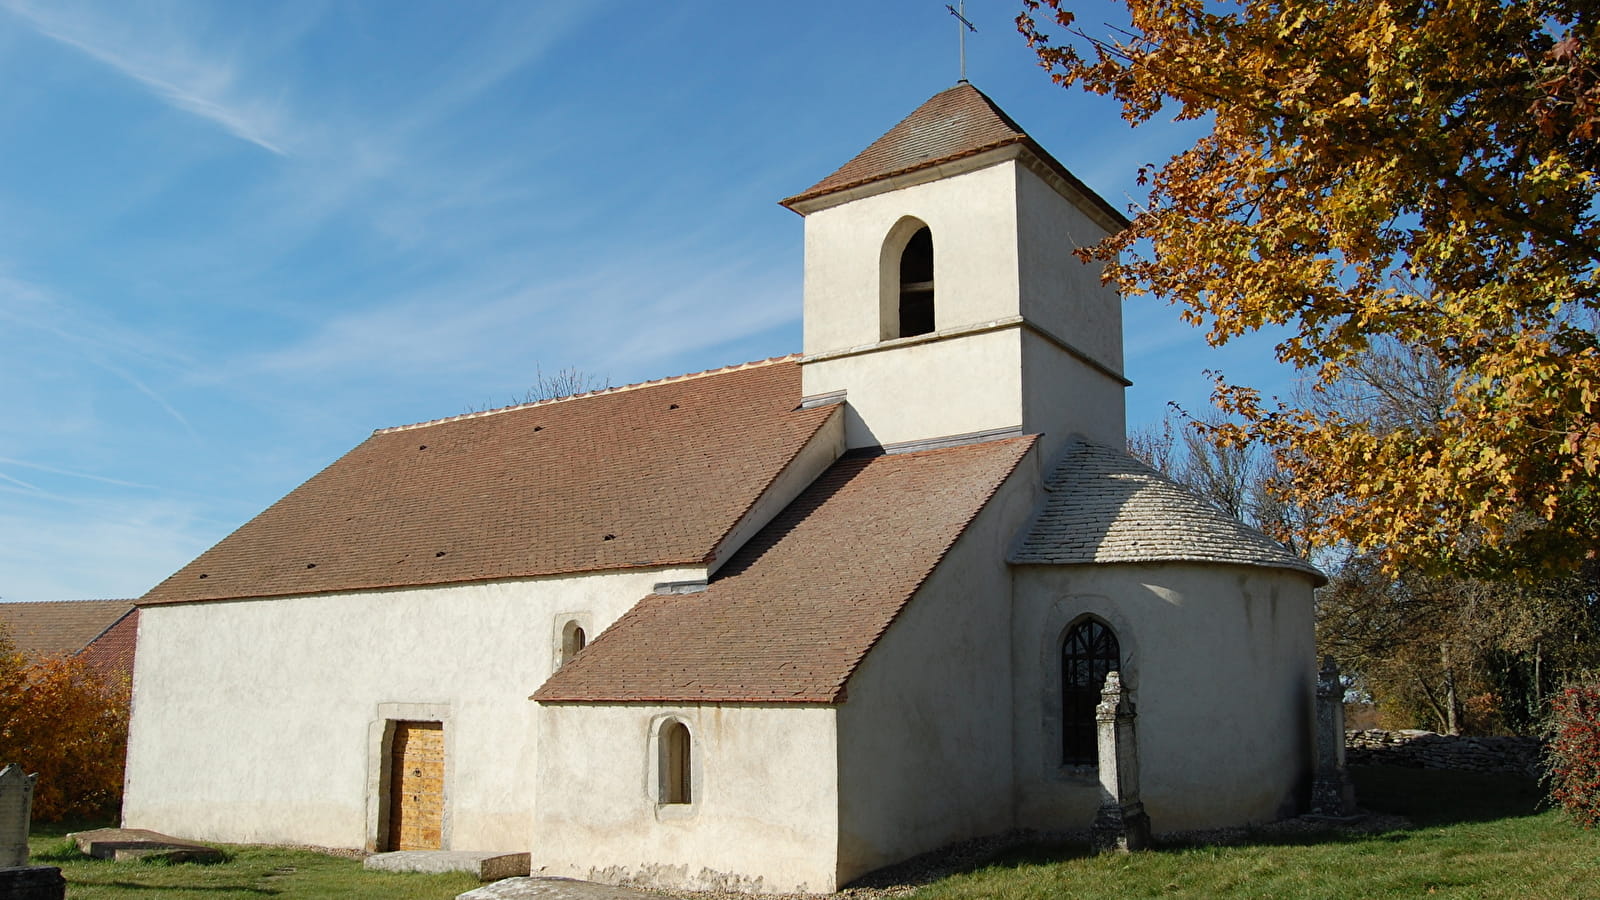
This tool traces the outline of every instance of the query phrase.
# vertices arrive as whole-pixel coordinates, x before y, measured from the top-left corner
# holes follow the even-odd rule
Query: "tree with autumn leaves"
[[[1165,116],[1210,123],[1209,132],[1172,160],[1140,170],[1151,193],[1129,228],[1089,250],[1125,294],[1165,298],[1219,345],[1253,329],[1276,328],[1278,358],[1298,369],[1307,388],[1277,399],[1217,377],[1214,396],[1224,416],[1192,420],[1219,445],[1190,444],[1173,466],[1183,476],[1202,458],[1225,464],[1254,446],[1270,450],[1267,480],[1292,516],[1254,517],[1279,536],[1334,551],[1333,583],[1320,598],[1321,645],[1363,673],[1388,702],[1441,729],[1530,728],[1553,688],[1600,660],[1600,562],[1595,556],[1600,504],[1600,217],[1598,6],[1590,0],[1417,0],[1413,2],[1125,0],[1130,26],[1090,32],[1060,0],[1024,0],[1018,28],[1057,82],[1114,98],[1134,126]]]
[[[0,626],[0,764],[17,763],[29,774],[38,773],[33,802],[33,817],[41,822],[113,812],[120,801],[128,727],[129,686],[127,676],[99,674],[78,657],[63,655],[29,657],[17,651]]]
[[[1420,353],[1437,364],[1448,385],[1446,405],[1427,423],[1389,423],[1279,398],[1218,379],[1214,397],[1235,422],[1215,430],[1223,442],[1261,441],[1270,450],[1294,501],[1318,513],[1304,520],[1304,539],[1371,557],[1391,572],[1414,567],[1498,578],[1572,569],[1594,554],[1600,507],[1600,195],[1600,79],[1597,75],[1597,7],[1591,0],[1421,0],[1406,2],[1126,0],[1132,27],[1097,36],[1080,27],[1062,0],[1025,0],[1018,27],[1058,83],[1114,97],[1135,126],[1165,114],[1211,123],[1210,132],[1170,161],[1140,172],[1151,193],[1129,228],[1090,250],[1126,295],[1150,294],[1174,303],[1217,344],[1264,326],[1281,326],[1278,357],[1303,371],[1314,392],[1335,389],[1379,343]]]

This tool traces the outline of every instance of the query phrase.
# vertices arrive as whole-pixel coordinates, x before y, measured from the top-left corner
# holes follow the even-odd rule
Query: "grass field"
[[[59,866],[68,883],[68,900],[158,900],[162,898],[205,898],[209,900],[261,900],[266,897],[296,900],[343,898],[362,900],[446,900],[479,884],[474,877],[462,874],[442,875],[372,872],[363,869],[359,860],[299,849],[223,845],[228,859],[217,863],[112,862],[85,857],[65,836],[68,832],[104,826],[103,822],[58,826],[35,826],[30,837],[31,864]]]
[[[1022,900],[1166,898],[1286,898],[1293,900],[1367,898],[1600,898],[1600,834],[1578,830],[1555,812],[1538,809],[1540,791],[1532,781],[1457,773],[1373,767],[1354,769],[1359,797],[1365,807],[1410,818],[1413,827],[1376,834],[1305,834],[1286,839],[1263,832],[1232,846],[1168,846],[1149,853],[1092,857],[1079,847],[1033,847],[1016,850],[984,867],[930,884],[913,894],[919,900]],[[446,900],[476,884],[470,877],[366,872],[356,860],[296,849],[230,846],[226,862],[210,864],[119,863],[84,859],[62,836],[90,825],[36,828],[31,843],[37,864],[60,865],[68,881],[70,900],[151,900],[165,897],[216,900],[327,898]]]
[[[1531,780],[1448,772],[1375,767],[1354,769],[1360,803],[1367,808],[1410,817],[1413,828],[1368,835],[1312,834],[1289,839],[1260,836],[1239,845],[1174,847],[1147,853],[1090,857],[1080,848],[1031,848],[1013,853],[981,869],[933,883],[913,895],[919,900],[1071,898],[1098,900],[1141,898],[1272,898],[1345,900],[1349,898],[1600,898],[1600,835],[1577,829],[1556,812],[1538,809],[1540,790]]]

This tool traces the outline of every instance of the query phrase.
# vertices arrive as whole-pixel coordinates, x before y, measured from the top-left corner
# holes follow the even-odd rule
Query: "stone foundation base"
[[[1105,805],[1100,808],[1091,827],[1091,847],[1094,853],[1137,851],[1147,849],[1150,845],[1151,826],[1149,818],[1140,801],[1127,805]]]
[[[21,867],[0,868],[0,900],[64,900],[66,893],[66,883],[59,868],[51,866],[25,866]]]

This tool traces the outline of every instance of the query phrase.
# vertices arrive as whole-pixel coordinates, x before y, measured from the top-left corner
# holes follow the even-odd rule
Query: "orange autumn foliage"
[[[120,802],[127,735],[130,684],[124,676],[100,676],[80,658],[60,655],[31,658],[18,652],[0,630],[0,764],[18,763],[29,774],[38,773],[32,810],[35,821],[48,821],[113,812]]]
[[[1217,380],[1216,403],[1244,424],[1217,432],[1231,442],[1261,441],[1272,449],[1298,503],[1318,512],[1301,541],[1374,555],[1390,573],[1425,566],[1478,574],[1532,576],[1594,556],[1600,502],[1600,8],[1591,0],[1236,0],[1123,0],[1131,24],[1099,35],[1079,26],[1067,0],[1024,0],[1018,27],[1056,82],[1114,98],[1134,126],[1168,115],[1208,126],[1192,147],[1140,173],[1151,194],[1128,228],[1090,251],[1126,295],[1149,294],[1173,303],[1217,345],[1257,329],[1277,328],[1277,354],[1317,393],[1345,386],[1350,369],[1377,348],[1398,347],[1436,362],[1449,381],[1448,401],[1424,425],[1383,423],[1293,400],[1270,401],[1248,387]]]

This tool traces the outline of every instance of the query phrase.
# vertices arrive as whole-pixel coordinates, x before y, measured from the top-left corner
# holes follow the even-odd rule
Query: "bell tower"
[[[844,397],[848,447],[960,442],[1010,432],[1040,433],[1047,458],[1074,431],[1116,447],[1124,441],[1121,308],[1117,291],[1100,283],[1099,266],[1082,262],[1072,253],[1127,225],[1126,219],[1044,151],[984,94],[964,81],[936,95],[833,174],[782,204],[805,217],[803,391],[809,403]]]

